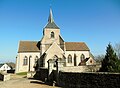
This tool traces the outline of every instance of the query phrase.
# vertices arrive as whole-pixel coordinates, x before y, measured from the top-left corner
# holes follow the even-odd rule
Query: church
[[[85,42],[65,42],[65,41],[62,37],[60,33],[60,28],[56,24],[53,18],[52,9],[50,9],[49,18],[48,16],[48,21],[47,25],[43,28],[43,35],[40,41],[21,41],[19,42],[19,46],[17,55],[16,60],[16,73],[23,72],[35,71],[35,67],[37,63],[39,67],[49,68],[48,67],[48,60],[52,59],[55,60],[59,58],[63,59],[65,60],[65,64],[68,68],[68,66],[73,66],[90,65],[94,65],[96,63],[93,56],[90,51],[90,50],[86,44]]]

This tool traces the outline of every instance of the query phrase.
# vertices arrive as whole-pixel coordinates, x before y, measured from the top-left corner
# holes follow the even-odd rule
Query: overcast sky
[[[53,12],[53,16],[56,24],[60,27],[61,35],[66,42],[85,42],[91,50],[91,51],[95,56],[100,54],[104,54],[107,46],[110,41],[113,45],[116,43],[120,42],[120,0],[0,0],[0,62],[13,61],[15,62],[15,58],[17,54],[19,41],[22,40],[38,41],[41,39],[43,31],[44,26],[47,24],[49,14],[50,6],[51,5]]]

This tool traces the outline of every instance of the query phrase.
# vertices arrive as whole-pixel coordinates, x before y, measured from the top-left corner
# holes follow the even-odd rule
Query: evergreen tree
[[[118,58],[111,45],[112,44],[108,44],[106,51],[106,53],[105,57],[102,62],[102,66],[100,70],[100,71],[105,72],[120,72],[120,67]]]

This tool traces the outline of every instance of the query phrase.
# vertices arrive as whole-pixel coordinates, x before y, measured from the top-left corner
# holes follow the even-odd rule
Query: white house
[[[16,60],[16,73],[21,72],[35,71],[34,70],[34,66],[36,63],[37,62],[39,66],[39,67],[43,67],[47,68],[48,66],[47,60],[48,61],[50,59],[55,59],[60,58],[65,59],[66,63],[66,66],[74,66],[87,65],[91,65],[95,64],[95,61],[92,54],[91,54],[90,50],[86,44],[84,43],[86,42],[65,42],[60,33],[60,29],[56,24],[53,18],[52,11],[50,8],[50,14],[49,16],[47,25],[43,28],[43,35],[40,41],[20,41],[19,45],[18,54]],[[67,35],[69,35],[68,32]]]
[[[9,65],[5,64],[0,64],[0,71],[6,71],[11,69],[11,67]]]

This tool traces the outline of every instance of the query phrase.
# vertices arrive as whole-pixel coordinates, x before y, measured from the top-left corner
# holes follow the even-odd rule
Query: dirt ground
[[[47,85],[43,82],[39,80],[29,79],[24,76],[13,75],[12,73],[11,78],[11,80],[3,82],[4,81],[0,81],[0,88],[61,88],[59,87],[55,87]]]

